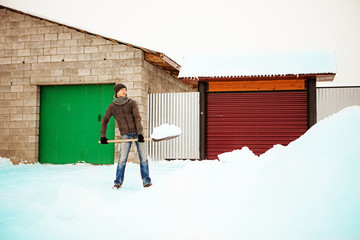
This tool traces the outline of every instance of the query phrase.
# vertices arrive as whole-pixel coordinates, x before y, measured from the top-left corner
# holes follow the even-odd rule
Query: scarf
[[[123,105],[129,101],[127,100],[129,100],[127,96],[119,98],[115,95],[114,98],[113,103],[117,105]]]

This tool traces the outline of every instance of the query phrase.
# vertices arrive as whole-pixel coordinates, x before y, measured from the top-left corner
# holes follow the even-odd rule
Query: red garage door
[[[207,93],[207,126],[206,159],[216,159],[218,154],[236,149],[240,149],[244,146],[249,147],[255,154],[260,155],[270,148],[275,144],[279,144],[286,145],[300,136],[308,130],[307,91],[290,91],[288,92],[263,92],[229,93]]]

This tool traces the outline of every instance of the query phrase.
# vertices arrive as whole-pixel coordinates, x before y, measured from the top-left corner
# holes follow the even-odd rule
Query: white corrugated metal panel
[[[343,109],[343,108],[355,105],[360,105],[360,87],[318,87],[317,90],[317,121],[327,117]]]
[[[165,141],[157,142],[149,142],[148,147],[148,157],[153,160],[176,159],[199,159],[199,92],[186,92],[184,93],[156,93],[148,95],[148,135],[150,136],[154,128],[166,123],[176,125],[182,129],[182,134],[177,138]]]

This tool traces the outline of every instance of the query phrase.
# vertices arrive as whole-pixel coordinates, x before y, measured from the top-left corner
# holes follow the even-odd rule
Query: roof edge
[[[200,76],[194,77],[196,76],[179,77],[179,79],[184,79],[198,81],[213,81],[211,80],[218,81],[219,79],[230,80],[248,80],[269,79],[267,80],[275,79],[286,79],[291,80],[289,79],[310,78],[315,78],[319,81],[331,81],[331,77],[332,78],[337,74],[335,73],[311,73],[307,74],[280,74],[258,75],[250,75],[228,76]]]
[[[179,79],[184,82],[191,85],[195,88],[197,88],[198,84],[198,82],[215,82],[220,80],[221,81],[246,81],[273,80],[289,80],[306,79],[315,78],[317,82],[333,81],[334,78],[336,74],[334,73],[323,73],[319,74],[297,74],[275,75],[260,75],[254,76],[256,75],[250,76],[225,76],[219,77],[221,76],[211,77],[180,77]]]

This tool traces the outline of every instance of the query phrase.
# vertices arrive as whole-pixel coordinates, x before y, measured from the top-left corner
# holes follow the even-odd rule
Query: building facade
[[[27,14],[0,5],[0,155],[11,159],[14,163],[25,162],[35,163],[39,160],[40,122],[40,114],[42,89],[60,86],[112,85],[118,82],[124,83],[128,89],[128,96],[136,100],[138,104],[145,133],[147,133],[147,97],[148,93],[175,92],[183,92],[194,91],[192,87],[178,80],[177,77],[180,67],[164,54],[101,36],[68,26]],[[119,146],[115,145],[115,160],[118,156]],[[132,152],[129,159],[137,159],[136,154]],[[120,134],[115,126],[115,137],[119,138]],[[111,102],[112,95],[107,103]],[[75,101],[82,101],[82,98]]]

